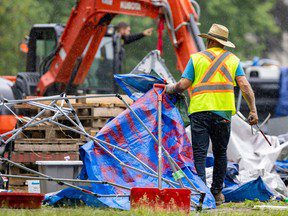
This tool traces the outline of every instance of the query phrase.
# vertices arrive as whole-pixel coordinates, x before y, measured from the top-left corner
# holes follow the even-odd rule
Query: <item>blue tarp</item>
[[[281,161],[276,161],[275,164],[275,168],[277,172],[280,176],[282,180],[283,180],[286,185],[288,184],[288,160],[283,160]]]
[[[187,136],[179,111],[173,104],[167,95],[164,95],[162,111],[163,137],[163,145],[198,189],[206,193],[203,208],[215,208],[215,201],[209,189],[195,173],[192,152],[192,147]],[[120,147],[128,150],[144,162],[155,171],[157,170],[157,144],[131,112],[129,108],[103,127],[96,137]],[[130,187],[157,187],[157,178],[121,166],[117,160],[106,153],[92,142],[89,142],[80,148],[80,153],[84,166],[81,174],[81,178],[86,178],[93,180],[108,181]],[[157,96],[153,89],[152,89],[134,103],[131,107],[137,114],[153,134],[157,137]],[[125,209],[129,209],[130,205],[128,198],[95,198],[96,207],[99,203],[114,208]],[[111,152],[124,163],[142,170],[150,172],[132,157],[125,153],[114,148],[108,147],[104,144],[102,144],[105,148]],[[129,194],[129,191],[111,186],[106,185],[92,184],[92,189],[95,193],[108,194]],[[164,156],[163,167],[163,177],[173,180],[172,173],[167,159]],[[69,189],[69,193],[79,197],[86,203],[85,193],[79,196],[79,192]],[[55,202],[60,197],[67,197],[66,191],[64,190],[56,195]],[[53,196],[47,197],[46,202],[53,204]],[[199,196],[193,196],[193,202],[198,203]],[[169,185],[163,182],[163,188],[169,188]],[[184,178],[183,182],[186,186],[190,186]]]
[[[261,201],[266,201],[270,200],[273,195],[273,194],[267,186],[263,181],[261,177],[259,177],[255,180],[251,181],[244,184],[240,185],[235,184],[234,186],[225,187],[222,191],[225,197],[225,201],[228,202],[241,202],[246,200],[246,199],[250,200],[254,200],[257,199]]]
[[[115,74],[114,77],[116,81],[124,91],[131,99],[135,101],[139,99],[141,97],[148,91],[153,88],[154,83],[159,83],[164,84],[164,80],[160,78],[151,75],[141,74]]]
[[[286,67],[282,67],[281,70],[280,84],[279,91],[279,100],[276,109],[275,116],[288,116],[288,68]]]
[[[281,161],[276,161],[275,163],[276,171],[280,173],[286,172],[287,174],[288,172],[288,160],[283,160]]]

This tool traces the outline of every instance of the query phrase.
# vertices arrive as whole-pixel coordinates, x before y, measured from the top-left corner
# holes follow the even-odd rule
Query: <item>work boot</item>
[[[213,194],[214,197],[216,202],[216,206],[218,206],[224,203],[225,202],[225,198],[223,194],[222,193],[222,192],[217,193],[219,194]]]

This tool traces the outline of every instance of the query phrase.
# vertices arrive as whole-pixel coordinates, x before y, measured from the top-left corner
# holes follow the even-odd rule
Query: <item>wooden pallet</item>
[[[45,142],[50,141],[54,141],[60,139],[66,139],[66,143],[70,143],[69,139],[76,139],[85,140],[85,136],[81,134],[74,131],[70,130],[67,128],[56,127],[50,126],[40,126],[38,127],[29,127],[24,129],[18,136],[17,140],[26,140],[29,142],[32,140],[36,139],[37,140],[41,139],[45,141]],[[98,132],[100,128],[85,128],[84,126],[85,131],[93,136]],[[76,129],[76,126],[71,128]]]
[[[74,106],[78,106],[82,104],[93,104],[94,106],[113,107],[125,107],[125,106],[121,100],[119,98],[115,97],[100,97],[96,98],[89,98],[73,99],[69,99],[69,102]],[[133,102],[133,100],[126,95],[121,95],[121,96],[127,103],[131,105]],[[51,103],[51,101],[40,101],[42,102],[37,102],[39,103],[47,105]],[[28,96],[24,99],[32,99],[39,98],[38,96]],[[89,96],[101,96],[101,94],[89,94]],[[62,101],[58,101],[56,105],[60,105]],[[27,104],[18,104],[15,106],[20,106],[25,105]],[[65,103],[64,101],[64,106],[66,106]]]
[[[78,116],[79,117],[83,116],[96,117],[115,117],[125,110],[125,108],[123,107],[99,107],[92,104],[88,105],[89,104],[85,104],[83,105],[75,105],[74,108]],[[20,115],[21,116],[31,117],[36,116],[41,110],[42,112],[42,108],[37,107],[27,104],[25,104],[22,106],[19,105],[14,107],[16,107],[16,113]],[[56,113],[47,109],[41,116],[42,118],[52,116]],[[72,114],[68,116],[72,117]]]
[[[32,174],[20,168],[15,166],[11,166],[10,169],[10,174],[14,175],[18,175],[33,176],[37,176],[36,174]],[[13,187],[13,186],[24,187],[26,186],[26,179],[10,178],[9,181],[9,185]],[[30,164],[27,164],[26,167],[27,167],[34,170],[38,171],[38,167]]]
[[[70,152],[22,152],[18,151],[20,152],[12,152],[12,158],[11,156],[12,161],[19,163],[27,164],[34,163],[37,161],[44,161],[59,160],[63,161],[66,156],[70,156],[70,160],[79,160],[79,152],[74,152],[76,151]]]
[[[125,104],[118,98],[114,97],[105,97],[101,98],[88,98],[78,99],[75,101],[79,103],[75,104],[77,106],[81,106],[81,104],[93,104],[94,106],[107,107],[119,107],[126,108]],[[133,103],[133,99],[132,101],[128,96],[124,95],[121,95],[124,100],[130,105]]]
[[[79,119],[83,127],[90,128],[99,128],[97,129],[104,127],[104,125],[113,117],[96,117],[84,116],[80,116]],[[58,117],[56,121],[67,126],[72,127],[74,126],[72,122],[67,119],[67,118],[63,116],[64,117]],[[18,121],[17,126],[18,128],[28,123],[27,122],[32,119],[29,117],[23,117],[22,116],[21,121]],[[36,126],[33,127],[35,128],[43,126],[60,127],[50,122],[43,122]],[[42,120],[44,118],[37,118],[35,122]],[[76,123],[78,122],[71,116],[70,118]]]
[[[17,152],[78,152],[80,144],[81,146],[82,144],[83,143],[65,144],[58,144],[52,143],[36,144],[19,142],[17,141],[14,146],[14,151]]]
[[[12,160],[26,164],[33,163],[40,160],[64,160],[64,157],[69,155],[72,160],[79,160],[79,147],[88,141],[83,135],[82,135],[66,128],[60,127],[50,122],[44,122],[39,125],[32,127],[28,127],[21,133],[19,135],[14,145],[14,150],[12,154]],[[70,100],[71,103],[77,114],[77,115],[86,131],[93,136],[112,118],[117,116],[125,110],[126,108],[122,101],[115,97],[111,98],[89,98],[78,100]],[[18,128],[23,126],[43,109],[27,104],[15,104],[16,112],[24,114],[21,119],[17,124]],[[75,126],[64,116],[58,117],[56,121],[70,127],[75,128]],[[53,116],[55,112],[48,110],[35,121],[39,121],[46,117]],[[132,100],[126,96],[122,96],[128,104],[132,105]],[[70,113],[69,117],[75,121],[74,117]],[[43,102],[43,104],[49,104],[49,102]]]

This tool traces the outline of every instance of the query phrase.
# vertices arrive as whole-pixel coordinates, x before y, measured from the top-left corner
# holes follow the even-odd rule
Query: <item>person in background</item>
[[[209,144],[209,136],[212,142],[212,148],[214,157],[213,180],[211,191],[216,201],[216,205],[220,205],[226,200],[222,192],[224,179],[226,174],[227,164],[227,148],[230,136],[231,120],[231,116],[236,113],[234,93],[234,85],[238,84],[250,109],[248,120],[250,125],[254,125],[258,123],[258,118],[253,90],[247,80],[239,59],[232,53],[224,49],[225,47],[236,48],[232,42],[228,41],[229,31],[225,26],[217,24],[213,24],[208,33],[199,35],[199,36],[207,39],[207,49],[192,55],[180,80],[176,85],[167,85],[166,93],[181,93],[190,87],[191,88],[190,103],[188,111],[191,125],[193,153],[196,171],[201,179],[206,183],[205,163]]]
[[[153,28],[149,28],[140,33],[132,34],[131,33],[131,28],[129,24],[125,22],[119,22],[115,27],[115,32],[113,42],[115,48],[114,51],[114,57],[115,61],[114,62],[113,69],[114,73],[123,73],[123,68],[125,61],[124,62],[125,56],[125,52],[124,45],[126,45],[141,39],[145,37],[146,36],[151,36],[153,32]]]
[[[117,34],[118,33],[122,37],[124,45],[129,44],[133,42],[141,39],[146,36],[151,36],[153,32],[153,28],[149,28],[140,33],[132,34],[131,33],[131,28],[129,24],[125,22],[121,22],[117,24],[115,28]]]

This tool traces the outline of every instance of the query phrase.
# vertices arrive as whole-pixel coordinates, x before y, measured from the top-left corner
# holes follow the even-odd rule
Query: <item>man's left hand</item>
[[[153,28],[150,28],[145,30],[144,29],[143,34],[146,36],[151,36],[153,32]]]

